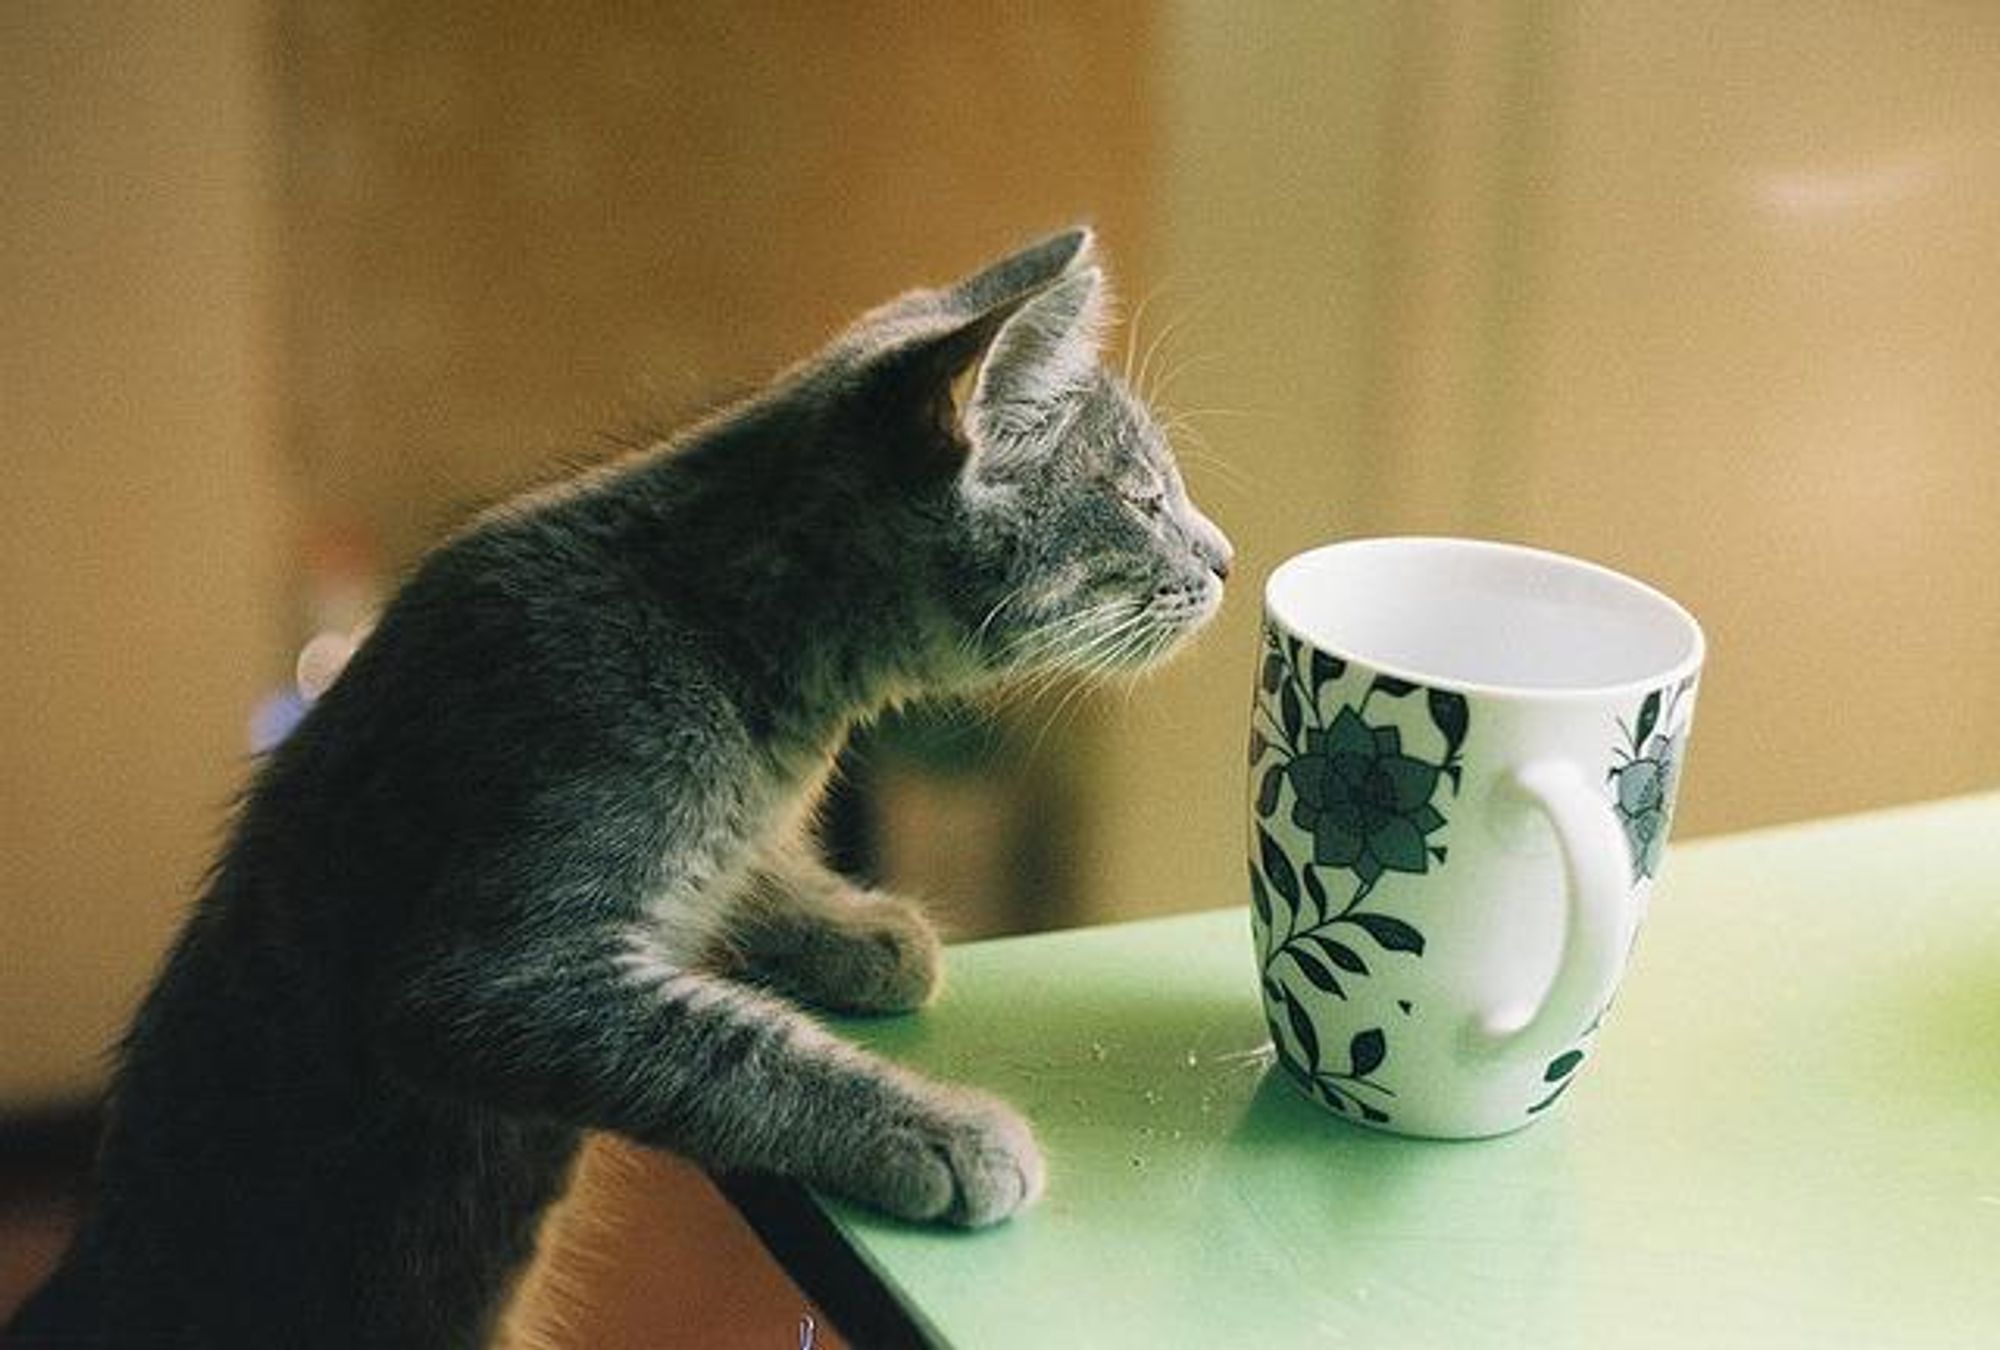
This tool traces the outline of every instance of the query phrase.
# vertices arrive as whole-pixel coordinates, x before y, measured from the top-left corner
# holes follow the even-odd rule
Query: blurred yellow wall
[[[17,0],[0,7],[0,296],[0,465],[0,1048],[0,1104],[16,1109],[64,1101],[95,1088],[109,1046],[189,895],[237,781],[251,702],[278,674],[278,508],[270,456],[274,414],[267,328],[270,120],[256,4],[112,5]]]
[[[1092,919],[1230,904],[1242,901],[1245,757],[1250,669],[1261,579],[1285,554],[1351,526],[1353,469],[1362,459],[1360,434],[1380,250],[1375,220],[1394,35],[1387,7],[1185,4],[1167,7],[1154,57],[1163,69],[1158,264],[1134,314],[1142,391],[1191,429],[1176,434],[1190,490],[1231,537],[1239,552],[1229,603],[1198,644],[1131,694],[1100,697],[1093,706],[1087,781],[1091,814],[1083,893]]]
[[[1153,67],[1146,14],[1107,0],[1020,12],[972,5],[920,9],[881,0],[832,6],[404,4],[287,0],[273,5],[284,170],[280,198],[285,275],[286,443],[308,510],[363,526],[401,566],[482,500],[513,493],[558,466],[609,454],[613,438],[672,429],[714,402],[742,394],[814,349],[858,313],[914,285],[941,283],[1038,234],[1087,218],[1100,225],[1128,276],[1142,268],[1151,225]]]
[[[1092,894],[1101,914],[1202,907],[1241,900],[1245,713],[1262,578],[1290,552],[1353,534],[1456,532],[1516,539],[1595,557],[1664,586],[1703,618],[1712,651],[1678,829],[1686,836],[1991,786],[2000,781],[2000,531],[2000,78],[2000,10],[1990,6],[1432,4],[1168,6],[1160,55],[1167,98],[1160,259],[1165,311],[1186,317],[1169,403],[1191,407],[1210,447],[1188,476],[1243,550],[1232,606],[1202,647],[1128,703],[1106,703]]]

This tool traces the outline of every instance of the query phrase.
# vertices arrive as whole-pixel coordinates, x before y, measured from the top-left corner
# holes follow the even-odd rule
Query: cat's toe
[[[953,1199],[941,1216],[946,1222],[968,1227],[982,1227],[1005,1220],[1040,1198],[1047,1177],[1044,1161],[1029,1124],[1013,1109],[994,1099],[966,1094],[970,1107],[964,1118],[945,1131],[941,1147],[953,1177]]]
[[[941,1093],[936,1115],[918,1125],[900,1147],[898,1192],[912,1203],[887,1206],[907,1218],[959,1224],[960,1228],[982,1228],[1013,1216],[1040,1198],[1047,1173],[1031,1127],[1012,1106],[969,1088],[951,1088]]]
[[[965,1088],[938,1089],[923,1116],[881,1134],[865,1157],[852,1158],[844,1180],[828,1183],[884,1211],[914,1221],[980,1228],[1005,1220],[1035,1201],[1044,1189],[1045,1167],[1029,1123],[1005,1103]]]
[[[956,1191],[953,1172],[945,1154],[926,1143],[922,1138],[898,1133],[883,1141],[885,1148],[846,1185],[838,1187],[854,1197],[897,1217],[918,1222],[935,1222],[944,1219],[952,1206]]]
[[[942,947],[929,922],[915,906],[899,899],[881,898],[867,901],[844,923],[836,949],[827,953],[826,965],[817,981],[825,1002],[842,1011],[885,1013],[909,1011],[925,1005],[935,996],[941,984]]]

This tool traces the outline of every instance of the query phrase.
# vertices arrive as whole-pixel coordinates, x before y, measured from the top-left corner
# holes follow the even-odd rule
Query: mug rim
[[[1699,622],[1687,608],[1655,587],[1608,566],[1554,550],[1505,541],[1446,535],[1383,535],[1338,540],[1292,554],[1271,571],[1263,586],[1263,608],[1267,621],[1309,647],[1380,673],[1427,687],[1452,690],[1478,697],[1545,702],[1603,699],[1628,696],[1678,682],[1701,671],[1706,656],[1706,638]],[[1391,547],[1426,546],[1551,562],[1601,577],[1663,612],[1683,627],[1689,641],[1686,655],[1661,671],[1625,680],[1595,684],[1536,685],[1501,683],[1452,677],[1397,662],[1385,661],[1304,633],[1280,611],[1273,594],[1280,581],[1332,553]]]

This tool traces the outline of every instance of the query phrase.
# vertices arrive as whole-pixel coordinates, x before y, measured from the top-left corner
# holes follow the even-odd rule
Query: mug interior
[[[1593,692],[1664,680],[1699,666],[1704,642],[1699,627],[1685,609],[1656,590],[1608,569],[1566,556],[1519,546],[1466,539],[1388,538],[1338,543],[1300,554],[1280,566],[1266,585],[1266,604],[1271,617],[1317,648],[1420,683],[1509,689]]]

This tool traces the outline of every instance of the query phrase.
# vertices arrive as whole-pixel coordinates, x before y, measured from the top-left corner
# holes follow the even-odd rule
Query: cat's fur
[[[804,1179],[915,1220],[988,1225],[1035,1199],[1044,1169],[1027,1123],[997,1099],[925,1081],[836,1040],[785,1000],[863,1012],[914,1009],[937,987],[939,945],[905,901],[859,891],[821,866],[805,837],[808,812],[848,727],[895,700],[1067,665],[1087,671],[1144,665],[1204,621],[1219,603],[1229,545],[1188,501],[1162,437],[1134,396],[1097,362],[1106,292],[1087,231],[1047,240],[950,289],[914,292],[869,315],[765,392],[676,440],[485,515],[423,562],[334,686],[258,774],[218,866],[121,1048],[93,1211],[55,1277],[12,1327],[10,1344],[446,1350],[483,1344],[587,1129],[607,1129],[722,1169],[759,1169]]]

